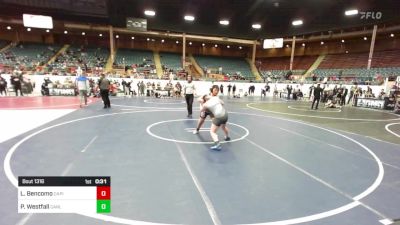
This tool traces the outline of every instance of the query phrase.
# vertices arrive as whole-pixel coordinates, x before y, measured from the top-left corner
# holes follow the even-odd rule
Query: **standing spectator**
[[[323,90],[320,86],[320,84],[317,84],[317,87],[314,88],[314,96],[311,108],[312,110],[314,107],[314,103],[317,102],[316,105],[315,109],[317,110],[318,108],[319,103],[321,96],[321,94]]]
[[[309,101],[311,99],[313,90],[314,90],[314,84],[312,84],[309,88]]]
[[[220,92],[223,96],[223,89],[224,87],[222,83],[220,86]]]
[[[104,104],[104,108],[109,108],[111,107],[110,102],[109,96],[110,82],[106,77],[105,79],[105,74],[102,73],[100,78],[98,82],[98,83],[100,90],[100,94],[102,98]]]
[[[273,97],[276,98],[278,95],[278,89],[276,83],[274,87]]]
[[[291,85],[289,86],[288,84],[287,89],[287,96],[288,94],[287,99],[290,100],[290,98],[292,91],[292,86]]]
[[[141,81],[139,87],[140,85],[140,95],[143,96],[145,95],[145,90],[146,84],[145,86],[144,81]]]
[[[14,88],[16,95],[17,97],[18,95],[18,89],[19,91],[21,96],[23,96],[22,89],[22,74],[21,76],[13,75],[11,78],[11,83],[14,87]]]
[[[0,74],[0,95],[3,95],[3,91],[5,96],[7,95],[7,82]]]
[[[345,86],[344,89],[343,93],[341,97],[341,103],[340,101],[341,104],[339,105],[344,106],[346,103],[346,99],[348,92],[348,90]]]
[[[80,99],[80,105],[81,109],[82,107],[83,101],[86,106],[87,104],[87,92],[89,88],[89,82],[87,77],[85,73],[84,74],[80,74],[76,79],[76,87],[78,88]]]
[[[349,104],[352,99],[357,88],[358,87],[352,86],[350,90],[350,94],[347,104]]]
[[[129,94],[127,95],[133,95],[133,91],[131,90],[132,86],[131,88],[132,84],[132,83],[133,82],[129,81],[125,83],[125,92],[124,90],[125,95]]]
[[[123,89],[124,95],[127,95],[128,90],[127,92],[126,87],[127,83],[123,78],[122,80],[122,84],[121,82]]]
[[[186,101],[188,114],[187,117],[191,118],[192,116],[192,110],[194,97],[195,91],[196,90],[194,85],[192,82],[192,77],[190,76],[188,76],[188,82],[184,87],[184,94]]]
[[[314,73],[312,76],[312,81],[315,81],[313,82],[317,81],[317,77],[318,78]]]
[[[228,87],[227,85],[228,89],[228,96],[229,96],[231,91],[232,85],[229,83]]]
[[[233,96],[235,96],[236,89],[236,85],[234,84],[232,88]]]

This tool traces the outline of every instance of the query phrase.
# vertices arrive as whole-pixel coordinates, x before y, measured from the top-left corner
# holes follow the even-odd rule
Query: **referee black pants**
[[[193,104],[194,96],[193,94],[186,94],[185,97],[187,105],[187,109],[189,117],[191,114],[192,116],[192,108]]]
[[[104,104],[104,108],[110,108],[111,106],[110,107],[109,91],[108,89],[101,89],[100,92],[100,94],[102,98]]]
[[[315,109],[318,109],[319,101],[320,101],[320,97],[315,97],[315,95],[312,103],[311,109],[315,108],[314,107],[315,102],[316,102],[316,106]]]

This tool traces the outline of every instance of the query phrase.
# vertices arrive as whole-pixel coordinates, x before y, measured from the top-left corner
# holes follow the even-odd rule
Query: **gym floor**
[[[157,99],[145,97],[116,97],[111,99],[112,108],[103,110],[101,101],[92,98],[88,106],[80,109],[78,99],[73,97],[0,97],[0,115],[6,125],[1,132],[0,156],[4,166],[0,175],[2,206],[0,210],[0,224],[15,224],[22,225],[85,224],[273,224],[352,225],[356,224],[365,225],[391,224],[400,217],[400,116],[387,112],[347,106],[341,109],[328,109],[310,110],[310,102],[254,97],[236,98],[223,97],[229,113],[228,125],[232,140],[222,144],[222,151],[211,151],[210,120],[206,122],[199,134],[191,134],[197,123],[199,112],[197,102],[193,119],[186,118],[186,107],[183,99]],[[16,180],[17,176],[111,176],[111,214],[17,214],[17,187]]]

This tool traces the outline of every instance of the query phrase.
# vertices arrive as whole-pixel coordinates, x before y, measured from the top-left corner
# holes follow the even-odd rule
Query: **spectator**
[[[0,95],[3,95],[3,91],[4,92],[4,96],[8,95],[7,94],[7,82],[0,74]]]
[[[76,83],[76,85],[78,89],[80,98],[80,107],[82,108],[83,101],[86,106],[87,104],[87,93],[89,88],[89,84],[88,79],[86,73],[84,74],[80,74],[78,78],[77,76]]]

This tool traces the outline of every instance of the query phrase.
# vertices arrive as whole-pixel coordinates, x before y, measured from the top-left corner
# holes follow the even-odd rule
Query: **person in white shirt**
[[[184,87],[184,94],[186,101],[187,105],[187,109],[188,113],[187,117],[191,118],[192,116],[192,114],[193,102],[196,89],[194,84],[192,82],[192,77],[190,76],[188,76],[188,82]]]
[[[205,96],[204,99],[205,103],[203,105],[203,109],[202,107],[201,112],[205,112],[207,110],[211,113],[212,117],[212,123],[210,131],[210,134],[214,142],[214,146],[213,146],[209,149],[218,151],[222,148],[220,143],[218,139],[217,130],[221,127],[225,134],[225,141],[229,141],[230,139],[228,129],[226,126],[228,119],[228,114],[224,106],[224,102],[217,96],[219,89],[218,85],[213,85],[212,90],[213,96]]]

